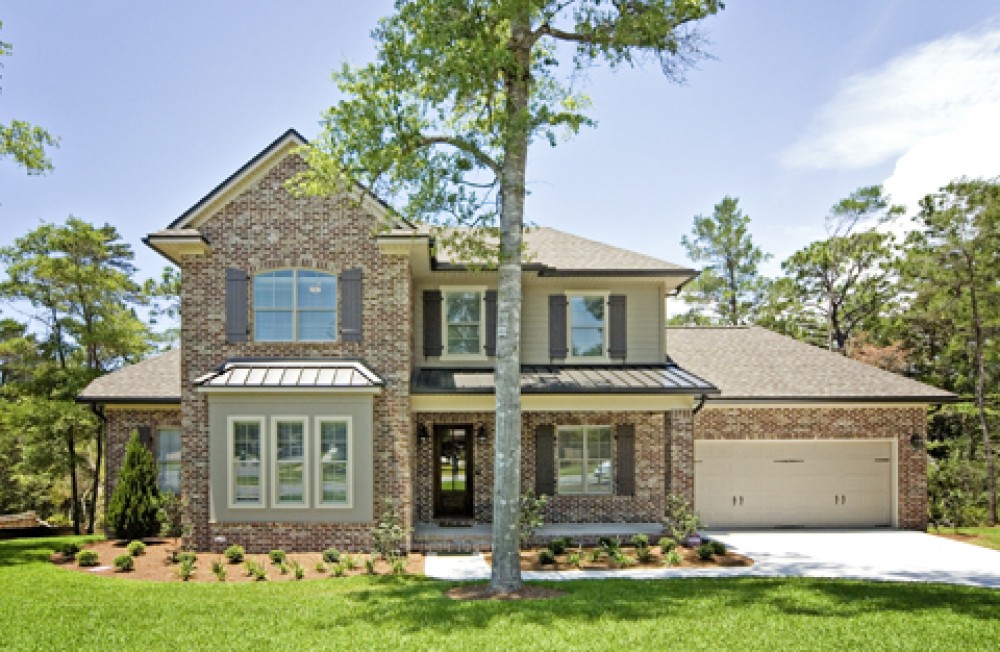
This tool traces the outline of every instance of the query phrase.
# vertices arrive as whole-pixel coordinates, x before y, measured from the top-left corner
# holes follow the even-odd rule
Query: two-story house
[[[297,198],[284,185],[306,165],[295,151],[306,142],[290,130],[163,230],[149,235],[145,242],[181,268],[181,347],[96,380],[79,397],[99,409],[107,424],[107,492],[113,491],[127,438],[136,431],[156,456],[162,489],[181,493],[188,502],[194,545],[204,550],[238,542],[249,550],[365,548],[385,499],[391,499],[405,522],[417,528],[414,546],[432,547],[455,526],[489,524],[492,514],[496,273],[469,269],[435,247],[430,232],[392,221],[386,207],[360,190],[352,196]],[[549,496],[546,523],[646,529],[662,520],[668,492],[688,497],[711,527],[884,526],[924,528],[926,517],[925,413],[927,405],[955,398],[944,392],[757,328],[665,328],[666,302],[696,271],[552,229],[528,231],[522,318],[522,485]]]

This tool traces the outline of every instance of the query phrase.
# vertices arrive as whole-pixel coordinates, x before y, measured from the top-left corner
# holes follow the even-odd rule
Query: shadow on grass
[[[103,538],[99,535],[73,536],[19,539],[0,541],[0,567],[8,567],[40,562],[47,562],[52,554],[56,552],[63,543],[70,542],[75,542],[81,545]]]

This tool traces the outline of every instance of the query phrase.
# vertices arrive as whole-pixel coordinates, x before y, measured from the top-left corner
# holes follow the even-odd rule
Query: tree
[[[540,137],[554,146],[560,133],[571,135],[593,122],[583,113],[587,100],[558,74],[564,47],[574,47],[573,68],[579,70],[602,60],[614,68],[656,60],[667,77],[675,80],[699,53],[700,39],[691,25],[722,8],[718,0],[645,0],[610,2],[603,0],[397,0],[396,13],[382,20],[373,35],[377,43],[377,61],[356,69],[346,66],[334,77],[345,99],[325,113],[323,133],[306,154],[311,170],[291,185],[302,192],[326,194],[351,188],[357,181],[385,200],[394,200],[403,217],[416,221],[474,227],[471,235],[460,230],[439,231],[440,242],[498,269],[497,358],[495,376],[497,406],[493,502],[493,565],[490,586],[494,592],[512,592],[521,587],[517,523],[520,486],[520,338],[522,238],[529,146]]]
[[[996,472],[987,411],[987,388],[996,382],[989,372],[1000,368],[1000,358],[996,351],[996,338],[1000,324],[1000,287],[997,280],[1000,275],[1000,180],[963,180],[952,183],[922,200],[917,222],[920,228],[907,236],[908,253],[904,269],[914,295],[907,312],[907,318],[913,321],[946,323],[943,339],[935,343],[953,359],[966,355],[968,363],[960,366],[966,373],[953,378],[953,390],[970,392],[974,396],[986,465],[990,524],[997,524],[997,499]]]
[[[692,261],[707,264],[693,282],[688,285],[683,300],[694,305],[691,313],[700,314],[707,308],[712,314],[711,322],[736,326],[753,322],[758,308],[767,289],[767,280],[759,273],[759,265],[772,257],[753,244],[749,228],[750,219],[739,207],[739,199],[726,196],[715,207],[711,217],[701,215],[695,216],[691,236],[683,235],[681,241]]]
[[[30,174],[40,174],[52,169],[52,164],[45,151],[45,147],[58,147],[58,140],[44,129],[22,120],[13,119],[9,124],[0,123],[0,159],[10,157]],[[12,55],[12,44],[0,40],[0,57]]]
[[[161,529],[158,517],[159,497],[156,466],[151,452],[140,442],[138,433],[133,433],[127,444],[123,463],[108,507],[107,520],[116,538],[125,540],[140,539],[157,535]]]
[[[828,238],[811,244],[795,253],[782,263],[782,268],[792,281],[794,292],[801,304],[791,307],[809,321],[819,314],[825,323],[827,348],[845,354],[848,341],[852,334],[861,328],[870,331],[878,329],[878,320],[895,295],[893,260],[893,236],[873,227],[863,231],[854,230],[860,225],[873,222],[881,224],[900,213],[900,208],[891,206],[879,187],[873,186],[860,189],[835,205],[827,219]]]

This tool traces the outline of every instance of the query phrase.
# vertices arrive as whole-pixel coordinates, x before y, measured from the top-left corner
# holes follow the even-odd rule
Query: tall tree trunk
[[[498,284],[497,357],[495,375],[496,397],[496,419],[493,502],[493,554],[490,590],[499,593],[515,592],[521,588],[519,523],[521,445],[520,346],[522,279],[521,253],[528,137],[527,111],[528,107],[530,46],[527,40],[530,30],[530,16],[523,15],[514,19],[511,30],[511,42],[516,58],[514,69],[506,72],[508,132],[501,174],[501,241]]]
[[[976,276],[972,264],[971,255],[967,259],[970,266],[970,301],[972,313],[973,338],[976,375],[976,403],[980,427],[983,439],[983,449],[986,462],[987,480],[987,489],[989,504],[989,511],[988,516],[990,525],[995,526],[998,520],[997,507],[997,493],[995,464],[988,424],[985,411],[985,371],[983,347],[983,332],[978,303],[978,294],[976,288]]]
[[[69,469],[71,481],[71,504],[74,534],[79,535],[81,532],[81,523],[79,494],[78,477],[75,441],[75,434],[72,428],[68,432],[66,441],[69,460]]]

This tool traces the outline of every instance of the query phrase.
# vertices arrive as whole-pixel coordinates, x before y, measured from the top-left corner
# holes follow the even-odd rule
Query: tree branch
[[[498,178],[501,173],[501,165],[474,144],[461,138],[443,135],[421,135],[420,140],[420,146],[429,146],[439,144],[449,145],[469,154],[482,164],[489,168]]]

